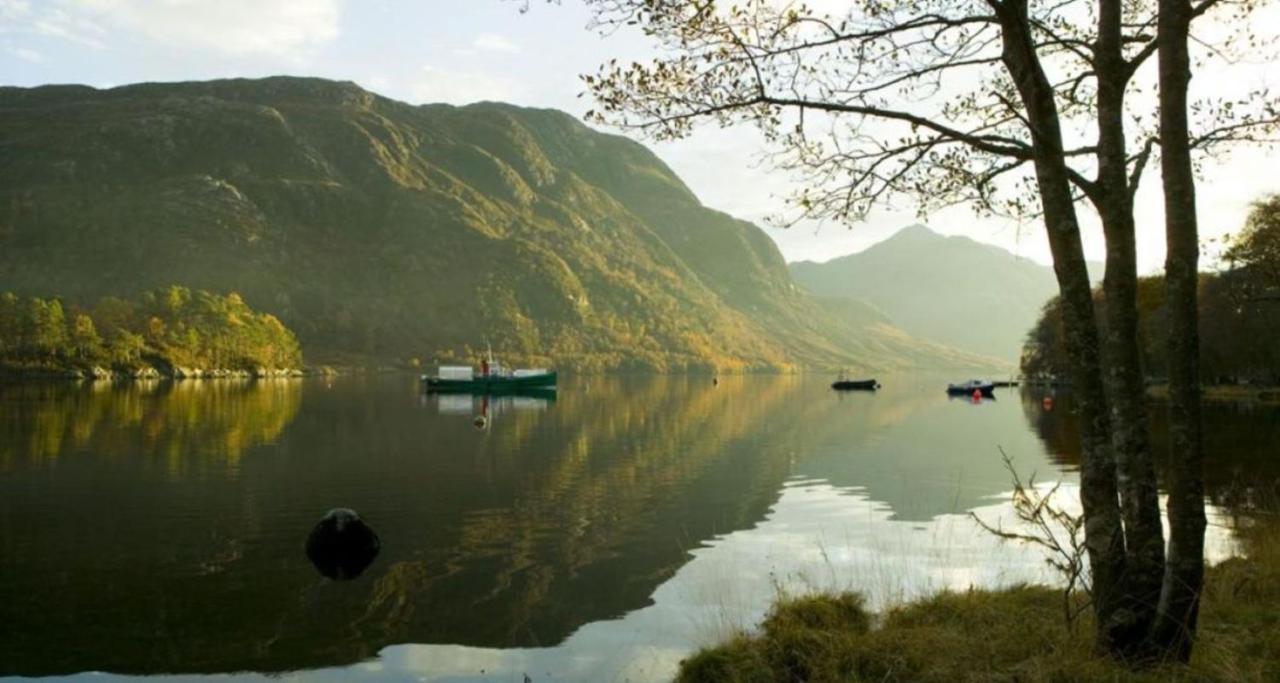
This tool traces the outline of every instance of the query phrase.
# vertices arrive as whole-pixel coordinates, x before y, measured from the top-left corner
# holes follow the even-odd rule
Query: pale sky
[[[412,103],[500,100],[527,106],[552,107],[580,115],[592,107],[577,78],[605,61],[644,58],[653,48],[638,32],[622,32],[606,37],[587,30],[588,12],[574,0],[551,5],[534,2],[530,13],[519,13],[520,2],[499,0],[0,0],[0,84],[24,86],[76,82],[104,88],[142,81],[168,81],[286,74],[351,80],[374,92]],[[684,141],[658,144],[645,140],[709,206],[755,222],[785,212],[791,180],[758,162],[764,144],[751,129],[703,129]],[[1199,187],[1202,233],[1207,239],[1238,230],[1252,201],[1280,186],[1267,152],[1251,148],[1209,165]],[[910,206],[888,207],[856,226],[802,224],[787,230],[765,228],[789,260],[823,260],[860,250],[918,219]],[[939,233],[967,235],[1049,264],[1042,225],[978,219],[965,209],[952,209],[923,221]],[[1163,226],[1158,173],[1149,173],[1138,200],[1140,270],[1158,273],[1163,263]],[[1251,86],[1280,85],[1275,61],[1238,65],[1225,72],[1198,75],[1192,88],[1212,88],[1227,82]],[[1082,210],[1087,225],[1086,246],[1090,259],[1101,260],[1104,254],[1095,219]]]

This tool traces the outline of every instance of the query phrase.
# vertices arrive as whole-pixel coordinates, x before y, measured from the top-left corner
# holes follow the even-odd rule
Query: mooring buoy
[[[306,542],[306,555],[321,574],[333,580],[350,580],[356,578],[369,566],[380,551],[380,540],[376,533],[363,521],[355,511],[348,508],[335,508],[328,511],[311,531]]]

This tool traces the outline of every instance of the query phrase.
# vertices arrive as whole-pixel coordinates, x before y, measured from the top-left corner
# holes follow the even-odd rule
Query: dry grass
[[[1161,681],[1280,681],[1280,520],[1266,518],[1241,529],[1248,557],[1231,560],[1208,570],[1199,640],[1191,666],[1171,665],[1136,672],[1093,654],[1090,619],[1082,617],[1073,632],[1065,627],[1059,589],[1023,586],[1000,590],[941,594],[894,608],[877,619],[865,611],[860,597],[852,593],[785,598],[778,602],[755,634],[740,634],[722,645],[696,653],[684,662],[677,680],[687,683],[730,682],[821,681],[951,683],[1106,681],[1142,683]]]

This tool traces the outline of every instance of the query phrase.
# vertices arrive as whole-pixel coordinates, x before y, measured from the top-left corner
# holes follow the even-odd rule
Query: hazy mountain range
[[[913,314],[884,316],[860,301],[819,302],[795,285],[775,244],[756,226],[705,207],[656,155],[632,140],[592,130],[565,113],[497,104],[413,106],[378,96],[350,83],[282,77],[268,79],[132,85],[102,91],[81,85],[0,89],[0,290],[85,301],[172,285],[239,293],[256,309],[274,314],[296,331],[309,361],[468,357],[488,340],[511,359],[587,369],[767,369],[800,365],[871,370],[927,366],[990,366],[990,359],[914,338],[889,321],[914,324]]]
[[[887,321],[914,336],[1015,362],[1019,357],[1025,336],[1035,323],[1044,304],[1058,292],[1053,269],[994,246],[983,244],[965,237],[941,235],[918,223],[863,251],[821,263],[806,261],[789,265],[795,281],[819,297],[853,299],[867,303],[885,313]]]

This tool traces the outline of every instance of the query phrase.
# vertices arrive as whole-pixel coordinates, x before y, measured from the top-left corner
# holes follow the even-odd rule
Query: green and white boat
[[[440,366],[436,375],[422,375],[421,380],[424,388],[430,392],[462,392],[495,394],[502,393],[518,393],[536,390],[542,392],[555,390],[557,375],[556,371],[539,368],[509,369],[494,361],[490,352],[489,358],[482,362],[479,371],[470,366]]]

